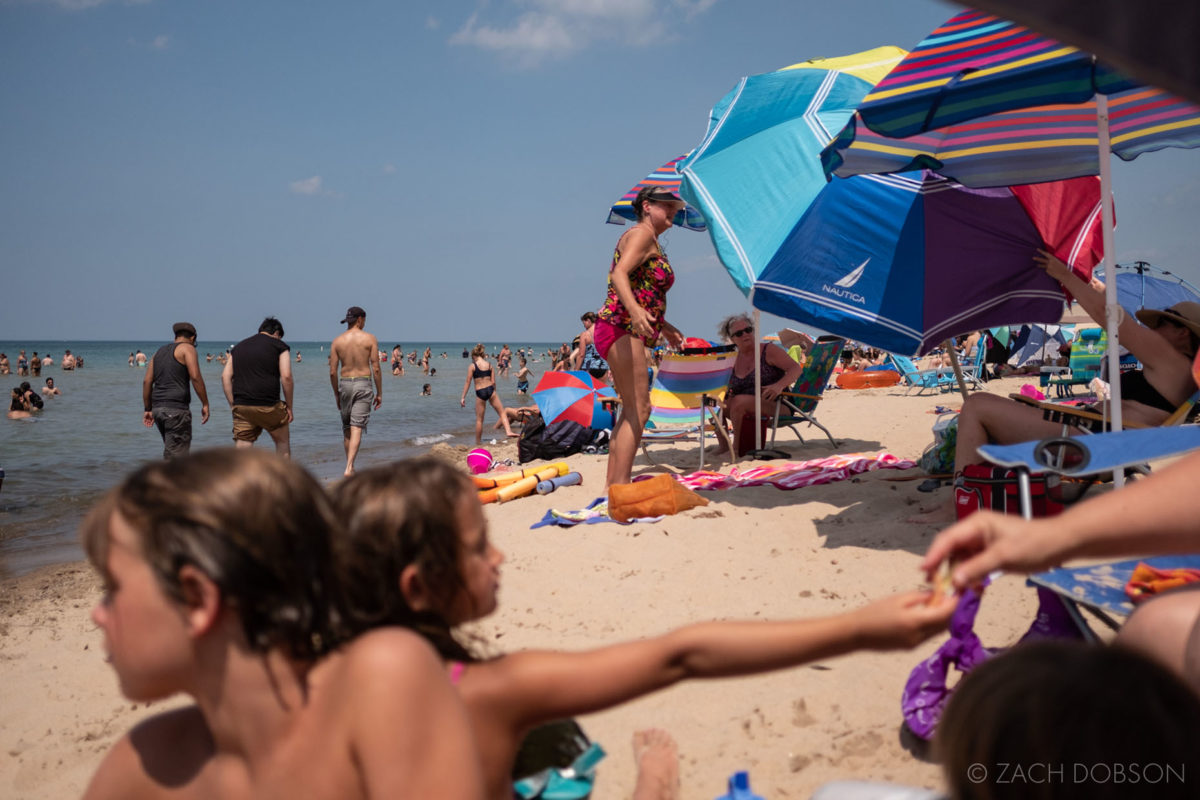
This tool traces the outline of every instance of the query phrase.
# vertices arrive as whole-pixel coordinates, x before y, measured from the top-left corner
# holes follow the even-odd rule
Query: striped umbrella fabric
[[[1033,183],[1099,174],[1100,160],[1096,103],[1090,100],[1081,103],[1050,105],[997,113],[902,138],[893,138],[871,131],[857,113],[821,156],[826,172],[840,176],[930,169],[968,186],[983,187]],[[1139,87],[1108,96],[1111,152],[1129,162],[1141,154],[1170,147],[1193,148],[1200,146],[1200,108],[1157,88]]]
[[[626,221],[636,222],[637,218],[632,203],[641,189],[651,186],[664,188],[678,196],[680,191],[681,177],[675,166],[688,157],[689,152],[668,161],[626,192],[611,208],[607,220],[609,224],[625,225]],[[695,231],[703,231],[707,229],[705,219],[697,209],[689,205],[675,216],[673,225]]]
[[[1005,20],[975,11],[964,11],[937,28],[867,94],[859,109],[863,122],[874,131],[893,137],[902,137],[1007,110],[1057,103],[1075,103],[1090,100],[1096,93],[1111,94],[1138,86],[1135,81],[1101,64],[1089,54]]]

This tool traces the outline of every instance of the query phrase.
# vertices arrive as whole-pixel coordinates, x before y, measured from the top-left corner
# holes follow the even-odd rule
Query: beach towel
[[[598,497],[582,510],[569,510],[551,509],[544,515],[542,519],[530,526],[530,529],[553,525],[560,527],[572,527],[579,524],[611,523],[624,524],[632,524],[636,522],[656,522],[662,520],[662,516],[631,519],[627,522],[619,522],[608,515],[608,497]]]
[[[1138,562],[1124,590],[1132,603],[1137,604],[1170,590],[1200,582],[1200,570],[1185,567],[1165,569],[1156,568],[1144,562]]]
[[[854,454],[836,455],[807,461],[760,465],[744,469],[734,466],[728,474],[708,471],[700,471],[675,477],[684,486],[697,491],[704,491],[766,485],[770,485],[782,490],[824,484],[844,480],[858,474],[879,469],[908,469],[916,466],[915,462],[884,452],[877,454]]]

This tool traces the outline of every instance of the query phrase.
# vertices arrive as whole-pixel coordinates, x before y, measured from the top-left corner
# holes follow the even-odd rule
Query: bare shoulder
[[[341,661],[339,672],[347,678],[354,681],[369,680],[372,675],[396,676],[398,672],[418,673],[431,671],[436,674],[441,673],[441,663],[431,646],[419,635],[401,627],[386,627],[370,631],[357,637],[340,651]]]
[[[84,793],[85,800],[98,800],[102,798],[153,798],[163,796],[186,796],[186,787],[193,784],[213,756],[213,745],[209,730],[198,708],[190,707],[163,713],[138,724],[108,752]]]

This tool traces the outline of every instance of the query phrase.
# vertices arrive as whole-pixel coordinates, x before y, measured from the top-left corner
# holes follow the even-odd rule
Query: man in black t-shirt
[[[260,326],[258,333],[238,343],[229,354],[222,375],[223,390],[232,410],[235,447],[251,447],[264,429],[271,437],[280,456],[290,457],[289,423],[293,420],[293,380],[288,345],[282,341],[284,330],[277,318],[267,317]],[[279,399],[281,385],[284,399]]]

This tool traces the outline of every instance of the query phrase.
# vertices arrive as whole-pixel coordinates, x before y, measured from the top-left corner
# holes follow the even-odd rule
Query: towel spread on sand
[[[1158,569],[1140,561],[1134,569],[1128,582],[1125,587],[1125,592],[1132,603],[1137,604],[1169,590],[1190,584],[1200,582],[1200,570],[1189,568]]]
[[[563,527],[570,527],[580,524],[591,524],[609,522],[620,524],[631,524],[635,522],[656,522],[664,518],[662,516],[632,519],[627,523],[619,522],[608,515],[608,497],[598,497],[582,510],[567,510],[551,509],[544,515],[542,519],[530,526],[530,529],[551,525]]]
[[[838,455],[801,462],[788,462],[781,464],[763,464],[744,469],[734,466],[728,474],[702,471],[675,477],[688,488],[698,491],[769,485],[782,489],[792,489],[840,481],[861,473],[883,468],[894,469],[908,469],[917,465],[914,461],[900,458],[887,452],[875,454],[852,454]]]
[[[897,469],[908,469],[916,466],[915,462],[884,452],[875,455],[865,454],[838,455],[801,462],[788,462],[781,464],[766,464],[743,469],[734,466],[729,474],[703,471],[675,477],[682,484],[692,490],[710,490],[767,485],[772,485],[780,489],[793,489],[843,480],[857,474],[882,468]],[[531,525],[531,529],[552,525],[564,527],[605,522],[617,522],[607,514],[607,497],[600,497],[581,510],[550,509],[539,521]],[[656,522],[664,517],[633,519],[629,524],[633,522]]]

